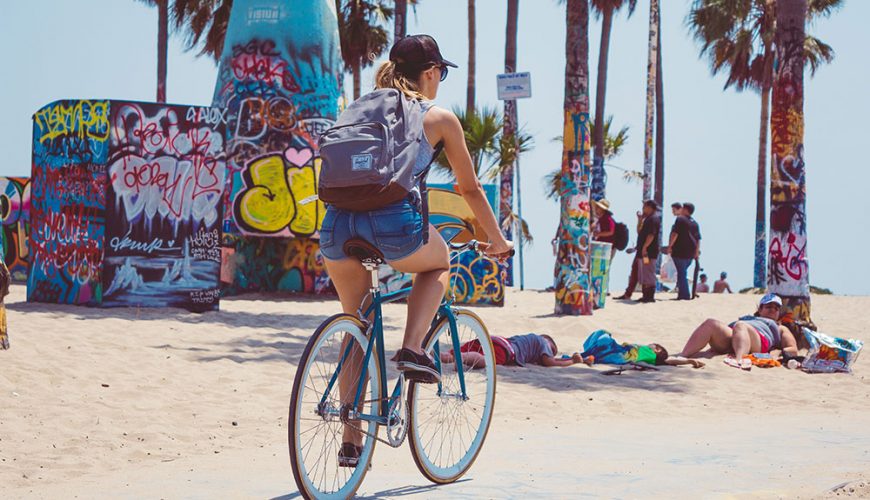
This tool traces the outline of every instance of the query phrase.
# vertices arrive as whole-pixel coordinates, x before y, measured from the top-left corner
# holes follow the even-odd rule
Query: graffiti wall
[[[290,2],[274,0],[236,0],[232,7],[223,54],[221,58],[213,105],[223,110],[222,118],[226,123],[228,182],[224,202],[223,232],[232,235],[279,237],[316,237],[325,208],[316,195],[319,160],[316,147],[320,133],[332,125],[337,116],[339,96],[340,60],[335,5],[332,1]]]
[[[795,318],[810,321],[810,301],[807,250],[806,194],[804,153],[803,82],[804,58],[803,52],[804,30],[804,18],[801,9],[782,8],[777,11],[776,50],[776,66],[772,98],[771,131],[772,162],[771,185],[770,239],[768,255],[768,289],[784,298],[786,313],[791,313]]]
[[[217,309],[221,260],[221,204],[226,174],[223,125],[220,111],[209,108],[112,101],[110,117],[110,150],[107,169],[108,174],[103,282],[103,306],[174,306],[199,311]]]
[[[334,290],[329,280],[317,241],[309,238],[254,238],[225,235],[224,262],[221,277],[224,295],[258,291],[271,291],[333,294]],[[452,256],[451,276],[454,282],[457,302],[466,303],[502,305],[504,298],[504,284],[498,264],[467,252]],[[475,239],[487,240],[485,233],[466,203],[450,184],[430,184],[429,193],[430,220],[445,236],[459,242]],[[382,292],[394,291],[410,285],[411,275],[400,273],[387,266],[381,266],[379,275]],[[485,185],[484,190],[491,206],[496,208],[498,188],[494,185]]]
[[[30,179],[25,177],[0,177],[0,222],[2,222],[2,248],[4,260],[9,270],[12,281],[17,282],[26,282],[29,263],[29,247],[31,188]]]
[[[31,187],[31,229],[30,248],[31,264],[28,276],[27,301],[79,304],[99,304],[102,298],[101,276],[105,222],[106,163],[109,149],[109,101],[76,100],[54,102],[37,111],[33,118],[33,149]]]

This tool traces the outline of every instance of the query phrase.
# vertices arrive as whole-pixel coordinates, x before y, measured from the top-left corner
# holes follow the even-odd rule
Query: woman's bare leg
[[[742,322],[738,322],[733,326],[732,345],[734,355],[737,360],[742,360],[744,356],[752,352],[760,352],[761,348],[761,343],[757,332],[750,326]]]
[[[390,266],[401,272],[416,274],[408,301],[408,315],[403,343],[403,347],[411,350],[419,354],[423,352],[422,343],[447,289],[449,278],[449,252],[446,244],[435,228],[430,223],[428,243],[408,257],[398,260],[389,262]]]
[[[728,325],[720,321],[713,319],[708,319],[696,328],[687,341],[679,355],[686,357],[692,357],[709,345],[715,351],[721,353],[728,353],[731,349],[731,342],[732,330]]]
[[[340,297],[343,312],[357,317],[358,310],[371,285],[370,274],[357,259],[347,258],[340,260],[334,260],[324,259],[328,273]],[[347,404],[352,404],[357,391],[364,354],[356,343],[349,355],[339,376],[339,392],[342,403]],[[349,442],[361,447],[363,437],[361,432],[347,425],[343,428],[343,442]],[[347,334],[342,343],[341,353],[344,353],[347,343],[351,339]],[[365,410],[361,404],[360,411]],[[363,393],[367,388],[363,387]]]

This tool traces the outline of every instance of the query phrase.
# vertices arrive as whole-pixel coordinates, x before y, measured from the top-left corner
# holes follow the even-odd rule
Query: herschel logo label
[[[373,165],[373,156],[370,154],[360,154],[356,155],[351,155],[352,171],[356,171],[371,170]]]

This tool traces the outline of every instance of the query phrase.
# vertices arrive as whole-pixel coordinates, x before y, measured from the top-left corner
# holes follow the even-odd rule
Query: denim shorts
[[[343,253],[343,247],[346,241],[352,238],[360,238],[367,241],[381,251],[387,261],[397,260],[410,256],[423,245],[423,226],[422,215],[411,200],[404,200],[376,210],[361,212],[346,211],[328,205],[320,232],[320,249],[323,256],[330,260],[340,260],[348,257]]]

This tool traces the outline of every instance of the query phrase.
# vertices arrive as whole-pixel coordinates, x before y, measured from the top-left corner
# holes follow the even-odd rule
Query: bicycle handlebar
[[[483,249],[489,246],[488,244],[475,240],[471,240],[465,243],[448,243],[449,249],[451,250],[460,252],[470,250],[481,255],[483,253]],[[503,256],[508,257],[515,255],[515,251],[513,248]],[[498,256],[493,255],[488,257],[498,258]]]

